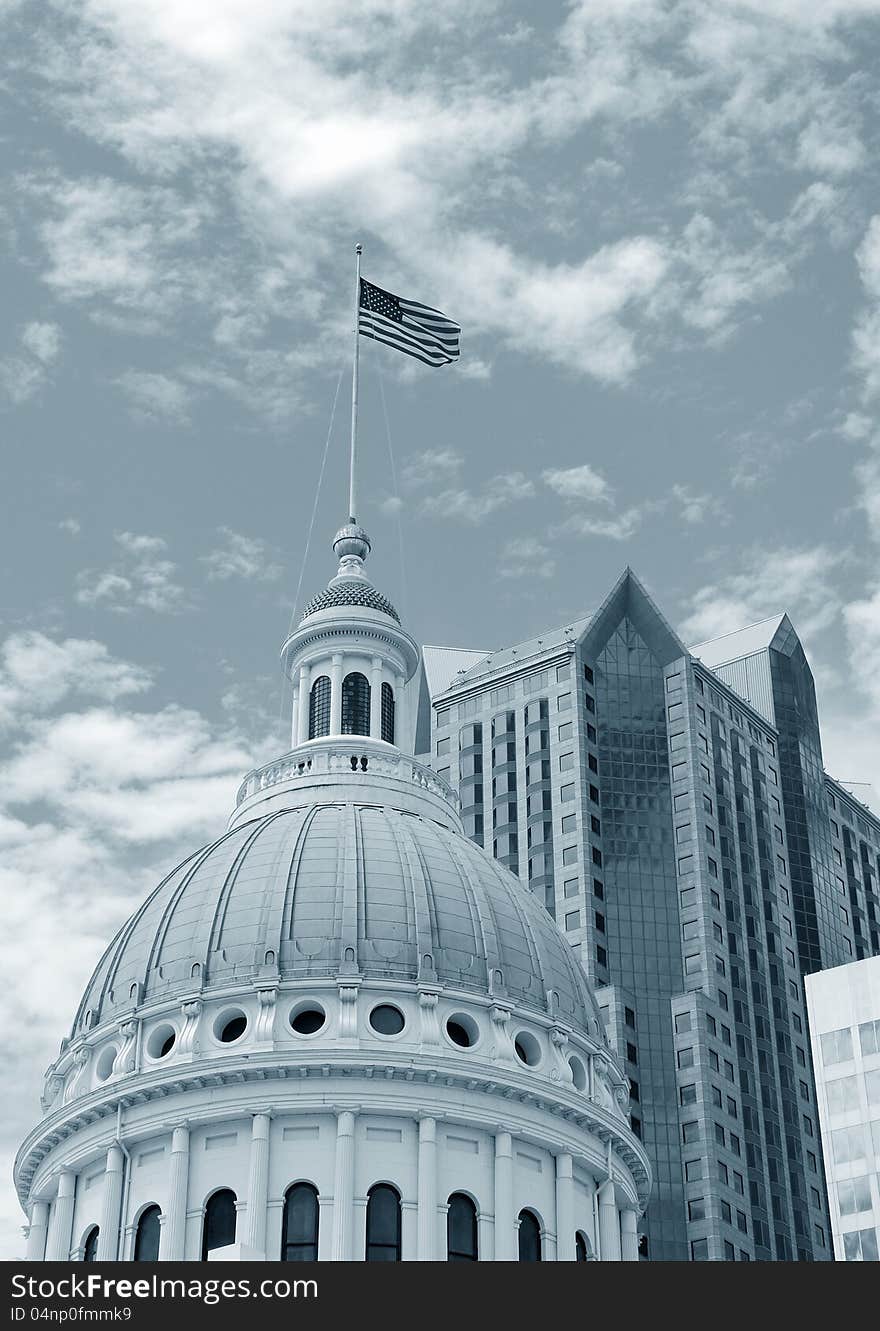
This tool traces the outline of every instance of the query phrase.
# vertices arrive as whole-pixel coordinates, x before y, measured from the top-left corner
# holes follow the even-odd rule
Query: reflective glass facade
[[[436,697],[431,761],[461,788],[466,818],[473,805],[465,777],[450,759],[476,720],[492,735],[493,850],[542,898],[591,976],[610,1037],[630,1076],[632,1126],[643,1138],[655,1169],[654,1192],[640,1227],[642,1254],[653,1260],[824,1260],[832,1255],[802,974],[836,960],[880,950],[880,822],[824,775],[812,675],[787,617],[771,622],[756,648],[754,629],[740,660],[735,649],[710,669],[685,648],[633,575],[627,571],[594,616],[485,658]]]

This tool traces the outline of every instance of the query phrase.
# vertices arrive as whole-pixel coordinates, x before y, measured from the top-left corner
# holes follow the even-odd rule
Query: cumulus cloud
[[[161,877],[200,843],[222,833],[241,775],[279,748],[271,718],[263,716],[255,730],[241,730],[242,707],[215,726],[195,710],[168,704],[150,712],[130,706],[151,686],[151,673],[141,665],[115,657],[101,641],[73,639],[55,640],[42,633],[15,633],[0,644],[0,720],[4,725],[4,756],[0,766],[0,890],[4,903],[4,928],[0,934],[0,966],[6,979],[0,1053],[10,1084],[29,1088],[5,1106],[3,1143],[17,1143],[39,1116],[38,1095],[42,1073],[65,1035],[84,985],[112,934]],[[11,1227],[0,1243],[8,1257],[21,1255],[14,1228],[20,1221],[12,1204],[1,1212]]]
[[[120,561],[105,570],[83,570],[77,576],[76,601],[91,608],[103,608],[126,615],[136,608],[144,608],[159,614],[179,612],[186,607],[188,600],[185,590],[176,580],[176,564],[167,557],[167,542],[161,537],[124,532],[116,534],[115,541],[121,552]]]
[[[518,538],[506,542],[499,553],[498,562],[498,576],[503,579],[515,580],[532,577],[547,579],[554,575],[556,568],[556,562],[547,546],[535,538]]]
[[[164,0],[141,9],[111,0],[101,5],[65,6],[67,23],[40,30],[34,52],[50,102],[65,121],[121,156],[151,183],[100,175],[69,179],[34,169],[25,184],[41,210],[46,280],[62,299],[88,302],[94,318],[164,334],[167,319],[197,309],[208,315],[213,353],[152,388],[153,406],[185,413],[185,383],[201,382],[277,413],[298,371],[325,358],[345,320],[336,255],[353,211],[369,235],[382,238],[387,271],[426,299],[442,301],[465,325],[471,342],[465,372],[482,377],[490,371],[479,338],[613,384],[626,382],[668,337],[667,320],[679,320],[683,335],[724,340],[742,317],[788,287],[805,241],[757,216],[753,241],[745,245],[709,214],[694,182],[747,175],[759,149],[783,169],[844,181],[866,159],[858,83],[844,76],[856,53],[855,25],[875,12],[868,0],[805,5],[651,0],[572,4],[562,22],[536,36],[527,25],[500,28],[493,7],[343,0],[321,6],[320,24],[304,5],[193,2],[184,7]],[[614,178],[615,163],[595,154],[595,133],[683,117],[700,127],[690,146],[695,214],[671,226],[625,226],[608,242],[584,239],[552,263],[534,253],[514,227],[486,223],[485,198],[505,198],[520,189],[519,161],[529,151],[590,142],[584,157]],[[230,203],[242,228],[237,252],[205,242],[220,211]],[[277,317],[298,321],[310,334],[284,355],[264,343]],[[549,207],[543,225],[557,228],[560,208]],[[535,57],[525,64],[518,53],[528,45]]]
[[[464,522],[474,525],[478,525],[498,510],[517,502],[533,497],[535,493],[534,483],[521,471],[494,475],[479,492],[466,489],[447,489],[433,495],[424,496],[419,503],[419,511],[426,516]]]
[[[37,396],[49,381],[51,368],[60,353],[62,338],[60,327],[56,323],[33,321],[24,326],[20,335],[18,352],[0,359],[0,392],[17,407]]]
[[[151,688],[152,676],[147,670],[113,657],[104,644],[94,640],[70,638],[57,641],[40,632],[20,632],[7,637],[0,649],[0,724],[12,724],[35,712],[49,710],[73,694],[112,702],[124,697],[141,693]]]
[[[234,578],[241,578],[246,580],[271,581],[278,579],[283,571],[282,566],[271,558],[267,544],[258,538],[252,538],[224,527],[219,529],[224,541],[222,545],[202,557],[210,580],[225,581]]]
[[[849,551],[821,545],[807,548],[753,548],[737,561],[737,570],[701,587],[688,598],[688,607],[681,624],[681,632],[687,642],[701,642],[787,611],[802,638],[816,635],[840,620],[840,596],[834,576],[849,559]]]

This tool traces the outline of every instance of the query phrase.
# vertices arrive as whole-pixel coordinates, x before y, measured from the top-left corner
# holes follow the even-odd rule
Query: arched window
[[[367,679],[362,673],[352,672],[345,677],[342,686],[342,734],[370,735],[370,685]]]
[[[202,1261],[208,1260],[208,1253],[212,1250],[234,1244],[236,1240],[236,1195],[232,1190],[223,1189],[213,1193],[206,1204],[203,1225]]]
[[[519,1216],[519,1261],[541,1261],[541,1227],[537,1218],[530,1210],[522,1210]]]
[[[83,1255],[82,1260],[88,1262],[93,1262],[97,1260],[97,1255],[99,1231],[99,1227],[96,1225],[91,1227],[86,1236],[83,1248]]]
[[[471,1198],[461,1193],[456,1193],[449,1196],[447,1216],[447,1260],[451,1262],[456,1261],[467,1261],[474,1262],[478,1260],[478,1229],[476,1208]]]
[[[285,1197],[283,1219],[281,1261],[318,1261],[318,1249],[319,1205],[317,1191],[311,1184],[299,1183],[288,1189]]]
[[[395,702],[393,690],[388,682],[383,682],[381,688],[381,739],[391,744],[395,743]]]
[[[369,1190],[366,1218],[366,1243],[365,1260],[369,1262],[395,1262],[401,1260],[401,1221],[400,1196],[392,1186],[385,1184],[377,1184]]]
[[[309,739],[317,738],[328,735],[330,727],[330,714],[331,684],[328,676],[320,676],[313,684],[310,695],[309,718]]]
[[[587,1240],[585,1236],[582,1232],[578,1231],[575,1236],[576,1254],[576,1262],[587,1262],[589,1259],[589,1249]]]
[[[160,1217],[161,1212],[159,1206],[154,1204],[147,1207],[141,1214],[137,1223],[133,1261],[157,1261],[159,1253]]]

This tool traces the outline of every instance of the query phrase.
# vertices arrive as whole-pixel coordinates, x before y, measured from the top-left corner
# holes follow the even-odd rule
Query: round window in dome
[[[447,1036],[456,1045],[462,1048],[471,1048],[476,1044],[479,1038],[479,1029],[473,1018],[463,1013],[454,1013],[447,1019],[445,1027]]]
[[[146,1046],[148,1057],[159,1060],[166,1057],[172,1050],[176,1041],[177,1033],[175,1027],[169,1023],[162,1023],[152,1029],[147,1039]]]
[[[246,1033],[248,1022],[245,1013],[238,1008],[221,1013],[215,1021],[213,1031],[215,1038],[221,1043],[230,1044],[239,1040]]]
[[[292,1009],[289,1018],[291,1028],[298,1035],[307,1036],[315,1034],[323,1028],[326,1022],[326,1014],[322,1006],[313,1000],[307,1000]]]
[[[116,1045],[108,1045],[103,1048],[98,1057],[95,1067],[95,1075],[98,1081],[104,1082],[110,1077],[118,1050]]]
[[[582,1092],[586,1089],[587,1081],[586,1071],[584,1065],[579,1058],[573,1056],[568,1059],[570,1069],[572,1073],[572,1080],[575,1089]]]
[[[379,1004],[371,1011],[369,1019],[372,1029],[381,1035],[392,1036],[397,1035],[404,1029],[405,1021],[403,1014],[397,1007],[390,1004]]]
[[[515,1037],[514,1042],[514,1047],[517,1058],[525,1065],[531,1067],[537,1066],[541,1059],[541,1051],[539,1043],[535,1036],[526,1031],[519,1031]]]

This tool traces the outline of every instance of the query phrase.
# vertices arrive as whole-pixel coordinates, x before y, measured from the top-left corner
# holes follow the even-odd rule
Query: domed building
[[[307,609],[282,651],[294,692],[292,750],[244,779],[226,833],[173,869],[112,940],[87,987],[70,1033],[44,1080],[43,1117],[18,1152],[14,1177],[29,1220],[27,1254],[30,1260],[638,1260],[637,1222],[650,1186],[649,1163],[628,1122],[628,1083],[606,1041],[589,984],[569,945],[544,909],[515,876],[465,837],[449,784],[413,757],[424,696],[420,650],[364,571],[370,541],[353,523],[336,535],[339,572]]]

